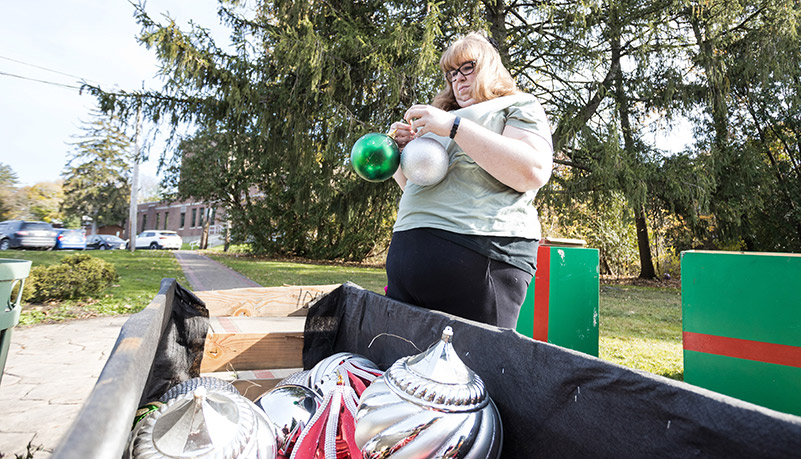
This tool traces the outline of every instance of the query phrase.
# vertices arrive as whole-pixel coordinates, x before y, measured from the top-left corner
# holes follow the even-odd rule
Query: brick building
[[[106,235],[112,235],[120,237],[125,239],[127,233],[126,229],[119,225],[104,225],[97,228],[97,234]],[[90,234],[91,230],[87,230],[87,234]]]
[[[225,234],[226,217],[224,208],[205,202],[188,201],[174,202],[161,201],[137,204],[137,233],[147,230],[167,230],[176,231],[183,239],[184,243],[191,243],[200,240],[205,222],[209,219],[209,246],[217,245],[223,241]]]

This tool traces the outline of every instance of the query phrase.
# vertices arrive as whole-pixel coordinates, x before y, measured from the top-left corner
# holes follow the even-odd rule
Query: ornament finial
[[[453,334],[453,330],[450,326],[446,326],[442,332],[441,341],[448,343],[452,342]]]

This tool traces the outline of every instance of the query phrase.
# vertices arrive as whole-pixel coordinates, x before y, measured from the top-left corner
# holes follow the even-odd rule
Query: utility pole
[[[135,252],[136,245],[137,223],[137,200],[139,171],[140,149],[141,122],[142,112],[141,99],[137,109],[134,146],[133,170],[132,175],[131,192],[129,214],[129,248],[131,253]]]

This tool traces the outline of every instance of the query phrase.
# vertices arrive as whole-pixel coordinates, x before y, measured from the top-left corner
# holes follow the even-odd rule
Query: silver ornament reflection
[[[401,154],[400,166],[407,179],[413,183],[422,186],[429,186],[437,184],[444,178],[448,171],[449,161],[447,153],[442,145],[435,139],[428,137],[419,137],[408,143],[404,148]]]
[[[279,455],[289,456],[295,441],[314,415],[323,400],[313,390],[302,385],[290,384],[282,384],[269,391],[257,399],[254,403],[264,411],[276,432]]]
[[[499,414],[480,377],[464,364],[454,350],[451,341],[453,334],[451,327],[445,327],[440,341],[423,353],[398,360],[362,394],[356,417],[355,442],[362,450],[364,458],[461,457],[496,459],[500,457],[503,431]]]

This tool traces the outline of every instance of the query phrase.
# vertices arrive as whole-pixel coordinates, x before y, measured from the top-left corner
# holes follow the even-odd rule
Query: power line
[[[62,75],[67,76],[81,80],[85,80],[84,78],[55,70],[40,66],[28,63],[18,60],[0,55],[0,59],[4,59],[10,61],[24,65],[36,68],[50,72]]]
[[[99,87],[103,84],[95,80],[86,78],[68,73],[33,64],[5,56],[0,55],[0,59],[2,59],[46,71],[61,75],[67,76],[85,82],[93,83]],[[24,77],[17,75],[0,72],[0,74],[5,75],[12,76],[33,81],[71,88],[79,89],[81,88],[58,83],[26,77]]]
[[[74,86],[66,84],[60,83],[44,80],[36,79],[19,75],[9,73],[0,71],[0,75],[4,76],[8,76],[30,81],[62,87],[76,90],[80,90],[80,86]]]

